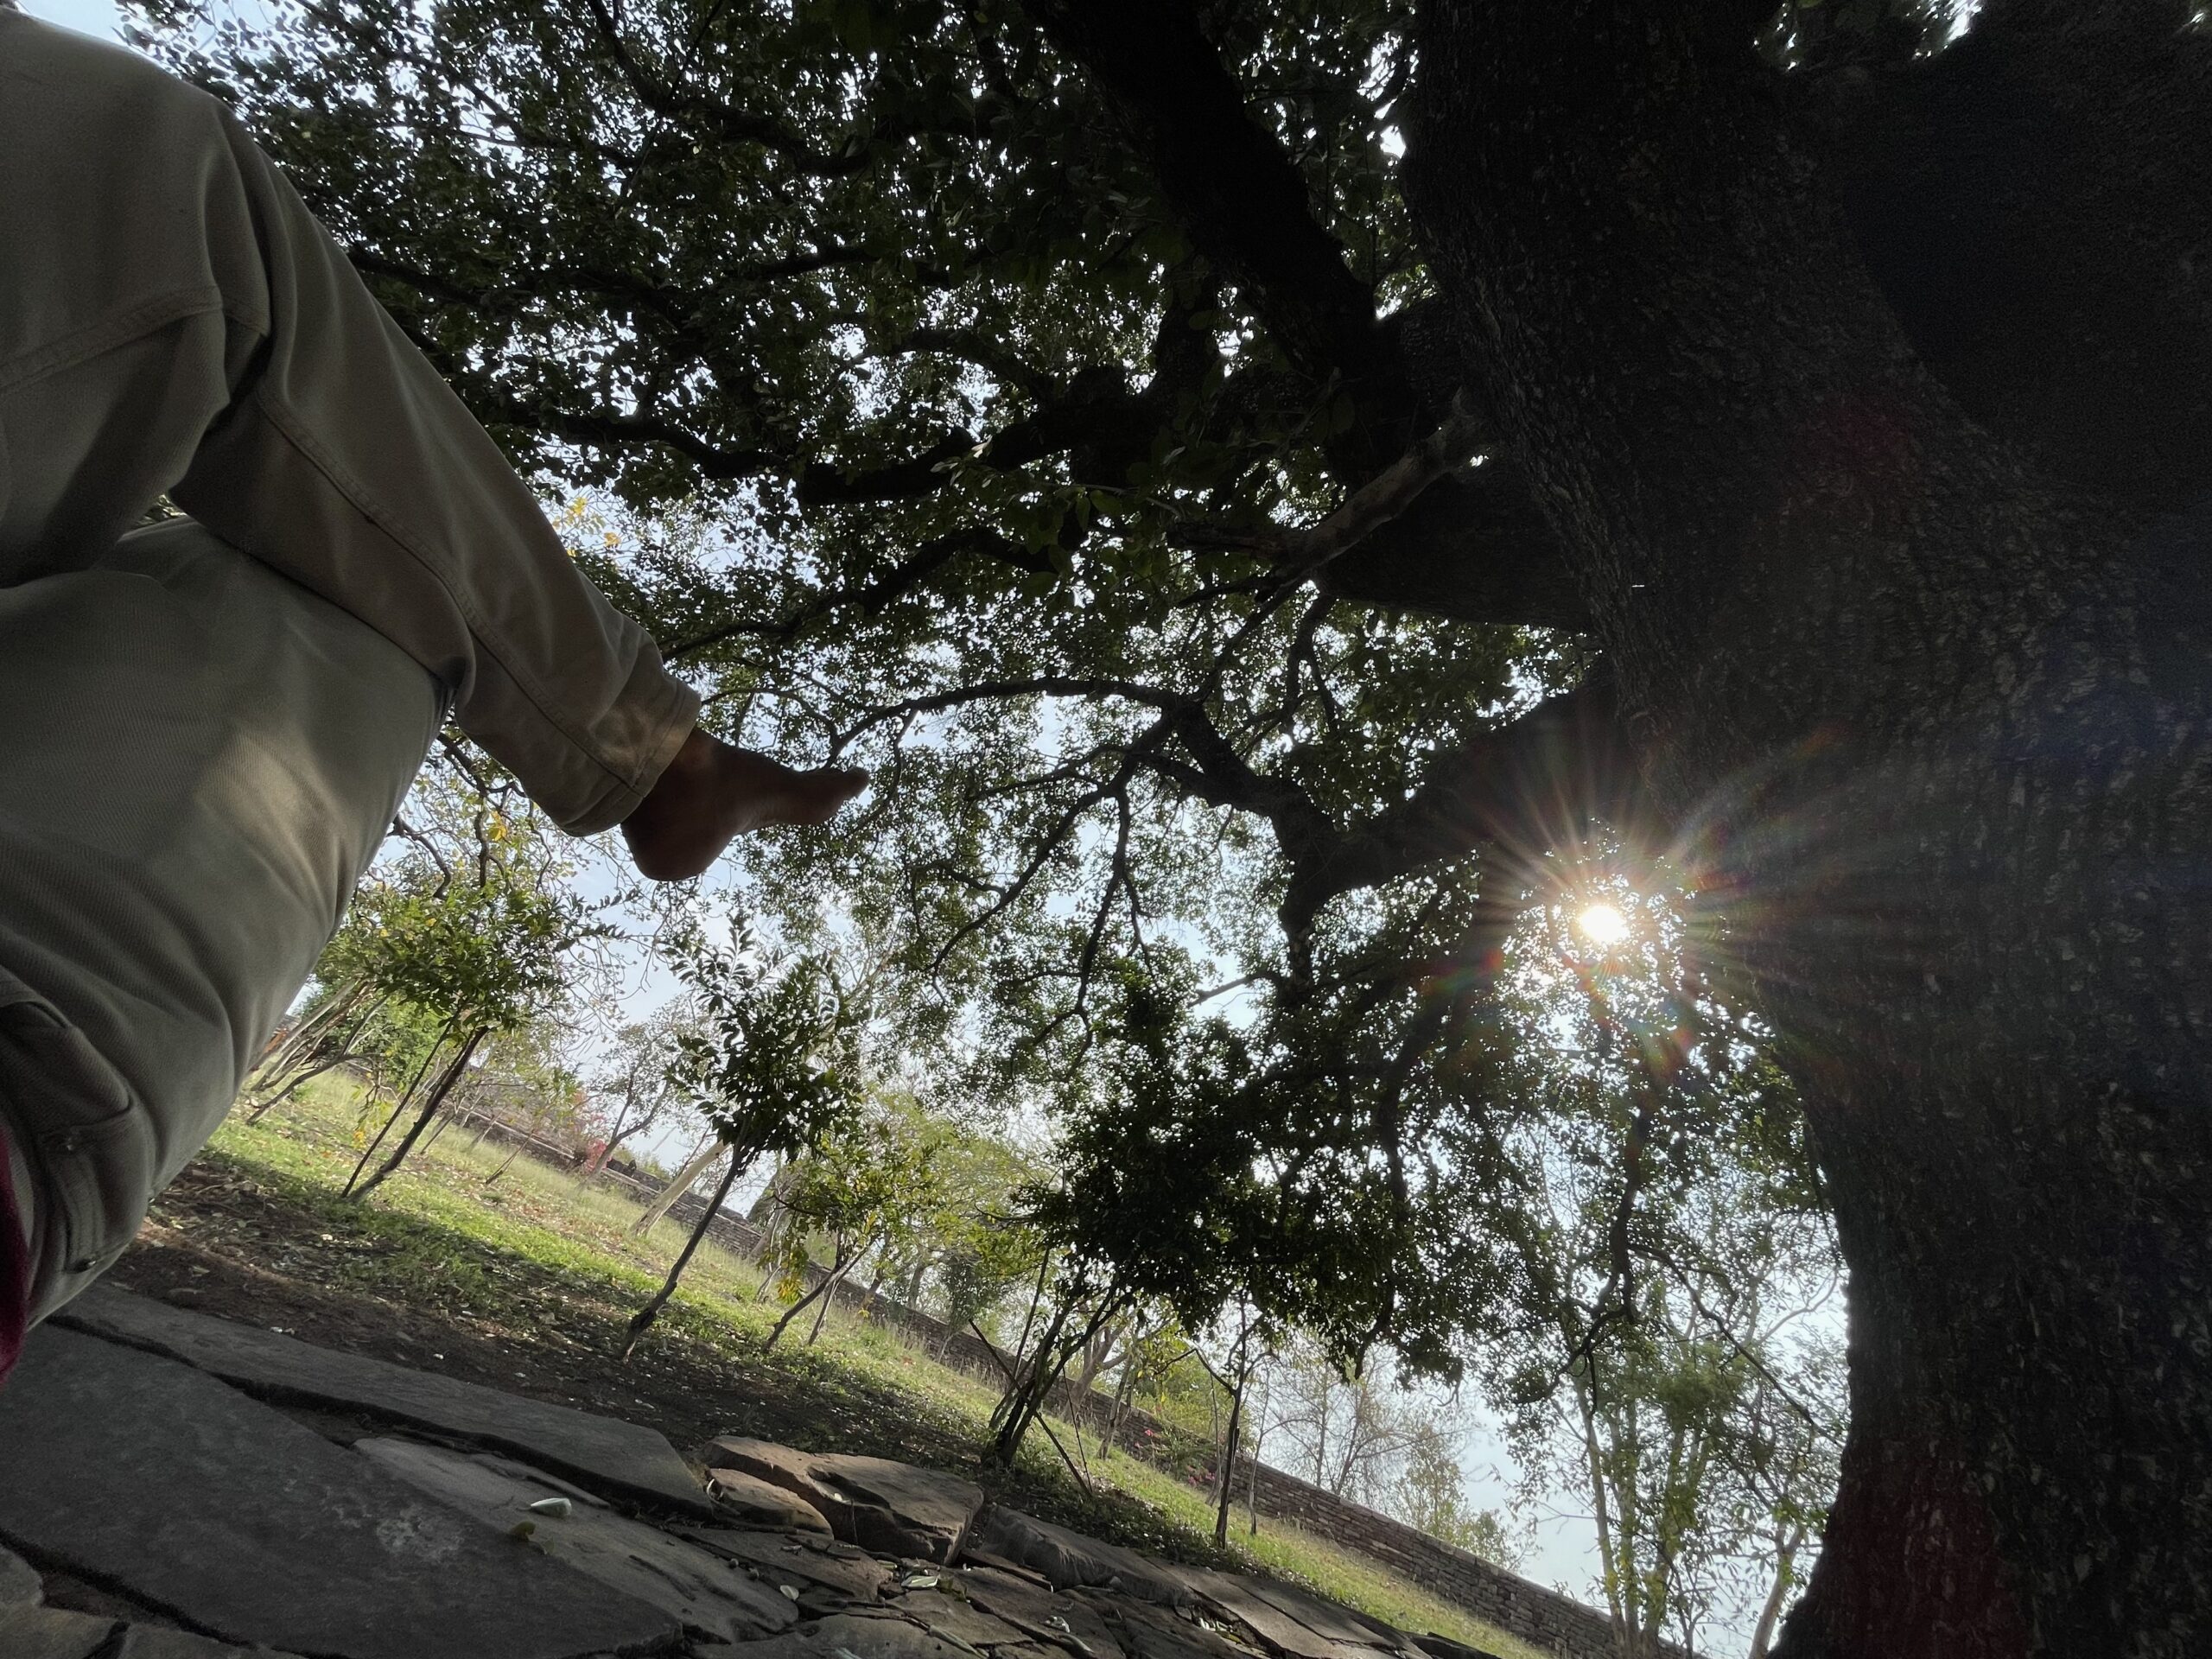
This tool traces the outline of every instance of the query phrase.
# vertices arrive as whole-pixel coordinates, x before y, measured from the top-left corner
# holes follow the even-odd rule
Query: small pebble
[[[573,1502],[566,1497],[553,1497],[533,1502],[526,1506],[532,1514],[558,1518],[565,1518],[572,1513]]]

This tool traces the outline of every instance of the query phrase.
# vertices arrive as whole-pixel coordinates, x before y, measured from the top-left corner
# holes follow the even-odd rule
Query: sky
[[[18,0],[19,8],[28,15],[104,38],[116,38],[122,16],[120,8],[110,0]]]

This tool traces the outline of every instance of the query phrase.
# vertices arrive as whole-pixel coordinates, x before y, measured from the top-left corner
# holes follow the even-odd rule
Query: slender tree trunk
[[[357,1188],[350,1188],[346,1195],[362,1199],[401,1166],[424,1132],[483,1039],[488,1034],[488,1027],[480,1027],[472,1031],[427,1096],[423,1107],[400,1142],[372,1175]]]
[[[1256,1537],[1258,1531],[1258,1517],[1256,1505],[1256,1491],[1259,1469],[1261,1465],[1263,1435],[1263,1429],[1262,1434],[1255,1434],[1255,1445],[1248,1459],[1247,1495],[1249,1521],[1248,1535]],[[1264,1424],[1265,1394],[1263,1389],[1262,1406]]]
[[[850,1268],[849,1259],[841,1255],[825,1284],[805,1345],[811,1346],[818,1339],[838,1287],[844,1283]]]
[[[1777,1533],[1776,1539],[1777,1548],[1774,1577],[1747,1648],[1746,1659],[1767,1659],[1778,1618],[1796,1581],[1794,1568],[1797,1554],[1806,1539],[1802,1529],[1793,1529],[1785,1534]]]
[[[1799,1090],[1851,1272],[1851,1427],[1824,1549],[1777,1649],[1792,1659],[2018,1659],[2030,1652],[2168,1658],[2202,1651],[2212,1627],[2212,887],[2199,875],[2212,832],[2212,612],[2202,573],[2212,528],[2202,514],[2145,525],[2034,478],[1924,373],[1872,283],[1745,46],[1748,12],[1581,0],[1548,8],[1427,3],[1408,186],[1412,210],[1510,459],[1527,474],[1581,589],[1656,798],[1685,827],[1674,855],[1695,874],[1692,938],[1716,989],[1769,1020]]]
[[[1216,1548],[1226,1548],[1230,1511],[1231,1507],[1243,1403],[1249,1375],[1249,1368],[1240,1368],[1236,1386],[1232,1395],[1228,1422],[1225,1454],[1223,1460],[1217,1498],[1213,1535]]]
[[[799,1313],[820,1302],[825,1313],[827,1301],[838,1281],[838,1273],[834,1270],[825,1275],[817,1284],[804,1292],[777,1320],[764,1344],[764,1350],[772,1349]]]
[[[1032,1352],[1018,1355],[1012,1382],[994,1412],[992,1424],[995,1431],[992,1451],[994,1460],[1002,1468],[1011,1469],[1031,1422],[1042,1412],[1044,1399],[1070,1351],[1058,1340],[1072,1310],[1065,1303],[1054,1309]]]
[[[261,1096],[283,1084],[289,1069],[320,1046],[324,1036],[345,1020],[365,994],[366,985],[357,982],[340,996],[334,996],[327,1005],[276,1044],[258,1060],[246,1091]],[[264,1098],[247,1121],[256,1121],[275,1101]],[[293,1085],[286,1084],[284,1093]]]
[[[662,1287],[631,1319],[619,1357],[626,1362],[646,1330],[655,1322],[660,1311],[673,1296],[681,1275],[721,1211],[721,1203],[749,1160],[749,1156],[733,1146],[728,1168],[672,1265]]]
[[[645,1207],[630,1230],[635,1235],[645,1236],[722,1153],[721,1144],[710,1139],[702,1147],[678,1173]]]
[[[1134,1343],[1122,1367],[1108,1421],[1103,1444],[1109,1452],[1119,1445],[1122,1427],[1133,1391],[1137,1366],[1137,1356]]]
[[[404,1114],[458,1021],[456,1018],[448,1020],[423,1058],[407,1084],[395,1102],[392,1111],[365,1146],[342,1192],[348,1195],[390,1131]]]

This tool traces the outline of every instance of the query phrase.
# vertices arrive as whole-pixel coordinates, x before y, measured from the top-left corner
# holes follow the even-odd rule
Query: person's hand
[[[837,767],[797,772],[760,753],[739,748],[694,729],[644,800],[620,825],[639,873],[657,881],[686,879],[707,870],[736,835],[777,824],[815,825],[827,822],[868,782],[867,772]]]

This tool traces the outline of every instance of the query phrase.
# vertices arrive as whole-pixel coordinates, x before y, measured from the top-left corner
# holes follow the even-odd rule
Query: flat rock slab
[[[1249,1659],[1253,1650],[1162,1605],[1124,1597],[1103,1598],[1096,1590],[1083,1592],[1116,1625],[1122,1647],[1135,1659]]]
[[[1268,1650],[1284,1659],[1382,1659],[1400,1646],[1376,1629],[1354,1624],[1344,1611],[1313,1598],[1311,1608],[1300,1607],[1296,1599],[1272,1594],[1278,1587],[1245,1576],[1204,1569],[1178,1568],[1178,1574],[1190,1586],[1204,1611],[1241,1624]],[[1324,1634],[1312,1627],[1321,1623],[1351,1635]]]
[[[114,1619],[48,1607],[18,1605],[0,1610],[0,1652],[11,1659],[87,1659],[111,1642],[118,1622]]]
[[[115,1659],[289,1659],[264,1647],[249,1650],[179,1630],[137,1624],[126,1626],[121,1642],[113,1651]]]
[[[527,1545],[626,1595],[661,1607],[686,1625],[732,1643],[776,1635],[798,1623],[798,1614],[788,1599],[755,1582],[720,1555],[607,1509],[574,1503],[565,1517],[535,1515],[528,1506],[560,1496],[552,1484],[534,1480],[520,1465],[399,1439],[372,1439],[357,1443],[353,1450],[397,1477],[507,1533],[520,1526],[530,1529]]]
[[[1377,1647],[1404,1655],[1419,1654],[1413,1637],[1387,1624],[1289,1583],[1244,1574],[1227,1574],[1252,1595],[1286,1613],[1319,1636],[1357,1647]]]
[[[577,1659],[582,1655],[650,1652],[678,1637],[678,1622],[660,1609],[619,1594],[417,1490],[275,1411],[186,1366],[137,1350],[49,1326],[34,1334],[0,1407],[0,1537],[92,1582],[113,1584],[140,1601],[226,1641],[346,1659]]]
[[[702,1459],[711,1468],[733,1468],[798,1497],[821,1514],[838,1538],[873,1551],[945,1564],[955,1559],[984,1502],[981,1488],[955,1477],[886,1459],[855,1456],[815,1454],[742,1437],[721,1437],[702,1448]]]
[[[703,1518],[715,1513],[699,1484],[664,1436],[647,1428],[370,1358],[327,1350],[253,1326],[170,1306],[107,1285],[97,1285],[55,1317],[54,1323],[180,1360],[256,1394],[276,1399],[345,1408],[382,1421],[422,1427],[506,1452],[613,1496]]]
[[[887,1597],[884,1605],[918,1624],[936,1636],[986,1651],[1027,1644],[1033,1640],[1029,1633],[973,1603],[963,1586],[948,1576],[935,1584],[904,1590]]]
[[[1058,1591],[1092,1586],[1119,1589],[1141,1599],[1169,1606],[1188,1605],[1192,1593],[1175,1568],[1115,1546],[1003,1507],[993,1507],[975,1531],[977,1548],[1038,1573]]]
[[[783,1595],[787,1586],[791,1598],[802,1603],[874,1603],[891,1578],[887,1567],[865,1553],[836,1553],[819,1545],[819,1535],[796,1535],[728,1528],[685,1527],[678,1529],[682,1536],[747,1568],[772,1592]]]
[[[792,1493],[735,1468],[709,1468],[707,1471],[708,1491],[725,1518],[737,1524],[770,1530],[811,1531],[827,1536],[833,1533],[829,1522],[815,1507]]]
[[[841,1614],[824,1618],[771,1640],[741,1644],[732,1649],[733,1659],[976,1659],[973,1653],[942,1642],[918,1626],[899,1618]]]
[[[960,1570],[960,1581],[976,1606],[1023,1630],[1038,1642],[1068,1649],[1091,1659],[1125,1659],[1122,1649],[1096,1612],[1087,1604],[1031,1580],[1027,1574],[990,1567],[969,1567]]]
[[[43,1598],[43,1586],[40,1573],[22,1558],[5,1549],[0,1549],[0,1622],[4,1622],[7,1608],[36,1605]]]

